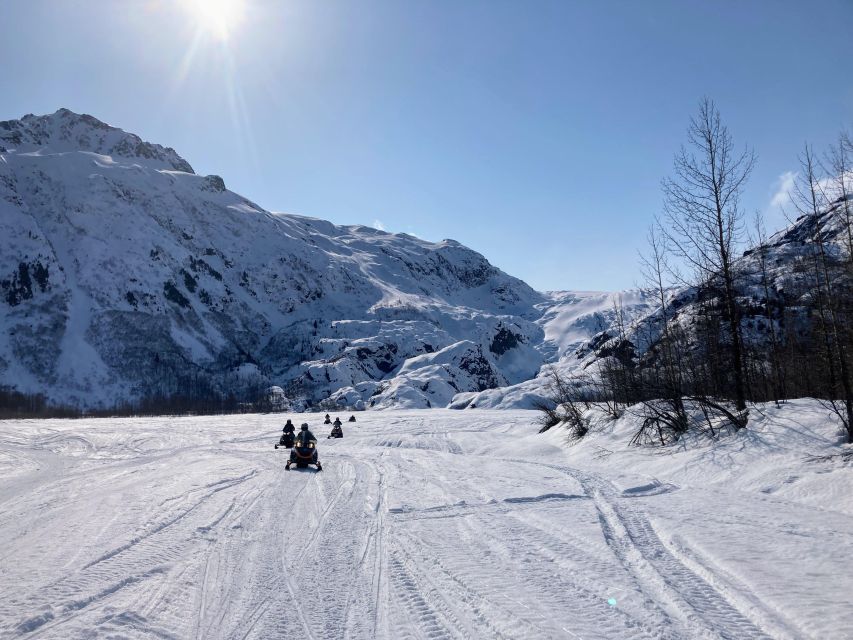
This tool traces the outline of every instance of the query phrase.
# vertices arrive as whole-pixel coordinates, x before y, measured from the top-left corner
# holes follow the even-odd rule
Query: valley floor
[[[356,425],[344,424],[345,439],[319,442],[324,471],[284,471],[287,450],[273,450],[283,419],[268,415],[180,418],[0,422],[0,636],[7,638],[571,638],[821,638],[853,638],[853,472],[840,462],[807,462],[804,455],[834,450],[837,430],[816,403],[801,401],[782,409],[768,408],[748,431],[693,450],[648,451],[626,448],[630,425],[616,424],[582,444],[566,448],[559,430],[538,436],[534,412],[481,410],[360,413]],[[328,433],[313,414],[306,417],[318,438]]]

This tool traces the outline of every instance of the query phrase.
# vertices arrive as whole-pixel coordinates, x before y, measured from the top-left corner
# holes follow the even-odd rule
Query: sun
[[[200,29],[217,38],[224,41],[228,39],[242,19],[245,8],[245,0],[184,0],[186,7],[198,24]]]

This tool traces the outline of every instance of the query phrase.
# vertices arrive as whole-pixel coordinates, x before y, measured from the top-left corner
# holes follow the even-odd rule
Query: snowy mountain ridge
[[[613,351],[618,305],[633,354],[642,355],[654,341],[656,308],[648,291],[540,293],[490,264],[483,256],[453,240],[434,242],[359,225],[340,226],[315,218],[267,211],[228,189],[220,176],[199,176],[174,149],[151,143],[91,117],[62,109],[53,114],[0,122],[0,387],[45,396],[54,402],[97,408],[151,397],[248,395],[275,386],[295,409],[327,401],[346,406],[384,408],[531,408],[546,394],[552,363],[568,374],[586,370]],[[771,294],[796,303],[797,283],[814,224],[824,225],[824,236],[841,242],[839,222],[830,210],[816,220],[806,217],[770,238],[762,251],[769,270]],[[673,322],[694,323],[700,312],[694,288],[673,291],[668,315]],[[772,320],[760,309],[763,290],[747,281],[746,294],[754,298],[746,332],[764,330]],[[740,260],[755,273],[753,249]]]
[[[188,173],[194,173],[192,167],[171,148],[145,142],[136,135],[108,125],[87,114],[78,115],[63,107],[51,116],[36,116],[29,114],[18,120],[0,121],[0,152],[6,152],[6,147],[12,147],[18,153],[38,153],[44,150],[51,153],[86,151],[112,157],[144,161],[147,166],[172,169]]]
[[[554,349],[538,321],[549,298],[491,265],[483,256],[450,239],[436,243],[362,226],[339,226],[313,218],[269,212],[229,190],[218,176],[200,176],[172,149],[153,144],[87,116],[62,109],[51,115],[0,123],[0,385],[47,396],[54,401],[95,407],[155,395],[224,393],[273,385],[284,387],[288,396],[311,404],[330,397],[351,405],[430,407],[447,405],[455,394],[521,382],[535,375]]]

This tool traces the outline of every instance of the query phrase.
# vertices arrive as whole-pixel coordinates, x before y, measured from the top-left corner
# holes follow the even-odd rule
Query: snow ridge
[[[483,256],[453,240],[434,242],[359,225],[342,226],[314,218],[267,211],[227,188],[221,176],[199,176],[173,149],[154,144],[88,116],[61,109],[53,114],[0,122],[0,386],[43,395],[54,401],[92,407],[155,396],[240,394],[276,386],[276,405],[301,407],[327,401],[354,407],[400,408],[531,408],[545,395],[551,364],[568,373],[585,370],[615,351],[616,306],[621,306],[632,353],[641,355],[653,341],[656,311],[651,295],[639,289],[613,293],[571,291],[540,293],[491,265]],[[823,225],[823,235],[841,248],[840,218],[832,207],[823,216],[803,218],[767,240],[766,255],[771,291],[780,296],[796,288],[796,263],[808,255],[814,224]],[[668,316],[688,325],[698,317],[695,289],[673,290]],[[740,259],[747,277],[745,296],[760,299],[754,249]],[[757,311],[744,335],[772,322]]]
[[[429,407],[447,405],[455,394],[520,382],[536,374],[548,355],[543,330],[537,323],[545,297],[492,265],[481,255],[450,239],[437,243],[357,225],[341,226],[313,218],[270,212],[228,190],[220,176],[198,176],[174,150],[150,143],[90,117],[61,109],[53,115],[0,122],[0,385],[46,395],[52,400],[91,407],[154,395],[219,394],[278,385],[292,401],[313,403],[329,398],[353,405]]]

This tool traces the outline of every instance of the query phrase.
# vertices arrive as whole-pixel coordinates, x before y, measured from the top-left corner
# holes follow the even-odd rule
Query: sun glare
[[[227,40],[241,20],[243,15],[245,0],[185,0],[188,9],[192,15],[198,22],[201,29],[221,40]]]

